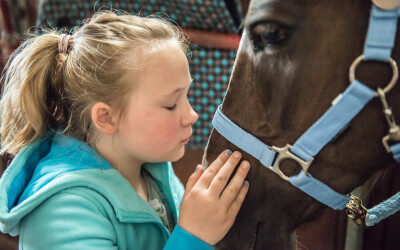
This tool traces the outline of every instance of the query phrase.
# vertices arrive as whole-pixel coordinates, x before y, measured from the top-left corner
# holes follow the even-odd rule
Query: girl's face
[[[136,76],[134,89],[130,95],[125,112],[119,123],[118,129],[115,135],[116,145],[121,153],[135,161],[148,162],[176,161],[184,155],[185,145],[192,134],[192,125],[197,121],[198,117],[197,113],[193,110],[189,103],[187,96],[188,90],[192,81],[189,70],[188,62],[186,57],[182,50],[175,44],[165,46],[161,51],[152,54],[146,58],[145,62],[138,62],[146,66],[133,74]]]

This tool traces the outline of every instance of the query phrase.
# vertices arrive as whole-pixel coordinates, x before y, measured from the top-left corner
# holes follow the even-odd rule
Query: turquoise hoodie
[[[0,180],[0,231],[14,236],[19,235],[19,249],[123,249],[213,249],[213,247],[182,229],[177,225],[179,206],[185,189],[174,173],[172,166],[169,162],[157,163],[147,163],[142,165],[154,179],[162,192],[173,213],[176,226],[171,235],[153,208],[137,194],[128,181],[93,149],[86,144],[78,140],[59,133],[52,134],[48,133],[45,138],[37,140],[23,148],[16,156]]]

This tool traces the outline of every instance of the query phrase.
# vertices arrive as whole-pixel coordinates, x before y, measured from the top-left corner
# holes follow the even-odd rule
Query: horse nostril
[[[282,159],[280,163],[280,169],[285,175],[289,177],[298,174],[302,169],[302,168],[299,163],[294,160],[290,158],[285,158],[287,159]]]

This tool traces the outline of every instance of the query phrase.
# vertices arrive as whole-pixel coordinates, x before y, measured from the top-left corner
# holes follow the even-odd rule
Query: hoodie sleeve
[[[182,228],[177,225],[171,235],[163,249],[164,250],[188,250],[186,249],[195,250],[210,250],[214,249],[214,247],[210,245],[186,231]]]
[[[111,223],[99,208],[93,202],[86,198],[70,192],[67,190],[53,195],[24,218],[21,223],[19,248],[24,250],[29,249],[45,249],[50,250],[83,249],[110,250],[118,249],[116,245],[116,236]]]

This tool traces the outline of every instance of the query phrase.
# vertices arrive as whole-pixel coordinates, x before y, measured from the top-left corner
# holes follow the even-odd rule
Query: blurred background
[[[17,48],[28,32],[40,34],[40,27],[62,29],[67,32],[97,11],[107,9],[114,9],[144,16],[152,14],[168,18],[181,27],[191,40],[189,60],[191,74],[194,80],[189,93],[189,100],[195,110],[199,115],[199,119],[194,126],[193,135],[189,143],[187,152],[183,158],[173,164],[176,173],[184,185],[197,164],[201,163],[203,152],[212,128],[211,120],[217,107],[222,101],[227,88],[241,34],[243,30],[242,23],[247,11],[250,0],[130,0],[110,1],[54,0],[0,0],[0,67],[2,71],[12,51]],[[350,250],[355,249],[400,249],[400,242],[397,238],[400,231],[400,216],[396,215],[373,227],[366,230],[355,227],[348,223],[344,213],[327,210],[325,214],[316,221],[301,228],[297,231],[298,243],[298,249]],[[400,188],[399,182],[394,179],[400,177],[400,170],[393,173],[383,175],[375,186],[369,201],[368,208],[386,198]],[[0,250],[18,249],[18,238],[0,233]],[[0,175],[9,164],[11,157],[4,157],[1,162]]]

